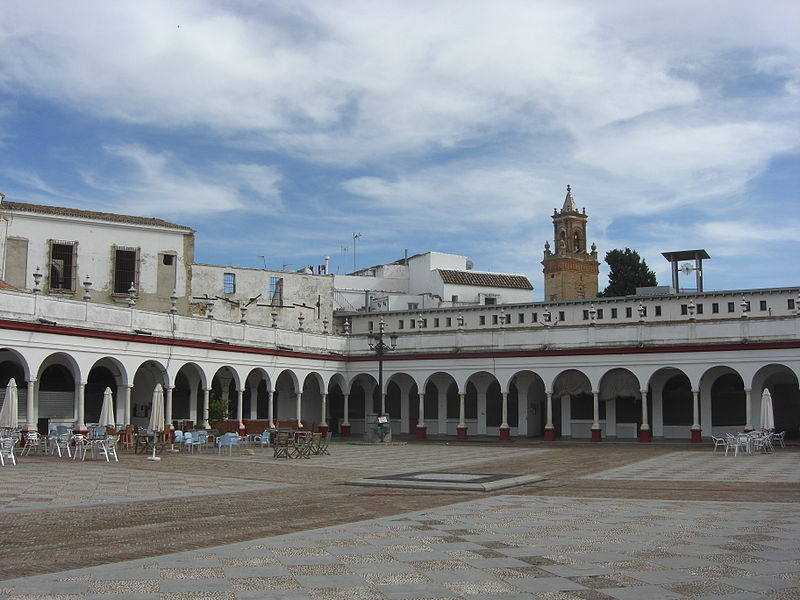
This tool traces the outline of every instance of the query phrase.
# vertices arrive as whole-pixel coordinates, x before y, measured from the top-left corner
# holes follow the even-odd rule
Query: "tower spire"
[[[572,194],[571,185],[567,185],[567,192],[563,206],[561,212],[577,212],[577,211]]]

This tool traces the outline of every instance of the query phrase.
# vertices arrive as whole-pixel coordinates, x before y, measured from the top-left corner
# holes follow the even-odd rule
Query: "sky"
[[[665,284],[670,283],[669,266],[660,252],[704,247],[713,258],[705,263],[705,289],[735,289],[798,285],[800,272],[800,4],[795,1],[470,1],[160,1],[7,0],[0,4],[0,190],[9,200],[159,217],[196,228],[197,262],[293,270],[331,257],[331,271],[343,273],[429,250],[468,255],[477,270],[523,273],[533,281],[535,299],[541,299],[543,242],[553,237],[551,216],[571,183],[576,204],[589,213],[589,242],[596,242],[601,259],[611,248],[634,248]]]

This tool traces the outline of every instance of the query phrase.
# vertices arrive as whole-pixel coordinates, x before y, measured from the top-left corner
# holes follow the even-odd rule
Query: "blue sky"
[[[661,251],[704,247],[710,254],[704,283],[711,289],[797,285],[800,278],[800,101],[800,2],[631,2],[473,2],[423,1],[117,2],[9,0],[0,4],[0,191],[13,200],[163,217],[197,229],[197,261],[252,266],[299,268],[331,255],[333,271],[353,270],[352,234],[358,231],[357,262],[359,268],[399,258],[403,252],[446,251],[469,255],[478,269],[526,273],[542,297],[541,258],[544,241],[552,236],[550,216],[571,183],[577,204],[588,208],[590,237],[601,252],[627,246],[638,250],[665,284],[670,278]]]

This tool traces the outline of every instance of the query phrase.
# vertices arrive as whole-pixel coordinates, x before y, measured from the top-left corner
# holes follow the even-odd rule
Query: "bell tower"
[[[570,186],[568,184],[566,197],[561,210],[555,209],[552,217],[554,229],[554,252],[549,241],[545,243],[543,263],[545,301],[570,300],[596,297],[598,290],[599,263],[595,244],[591,243],[591,250],[587,252],[587,215],[584,207],[581,213],[577,210]]]

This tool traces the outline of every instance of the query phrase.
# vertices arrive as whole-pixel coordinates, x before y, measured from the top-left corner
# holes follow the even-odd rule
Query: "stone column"
[[[651,442],[651,433],[648,419],[647,396],[647,389],[640,390],[642,405],[642,423],[640,429],[640,442],[645,443]]]
[[[602,441],[601,430],[599,422],[599,391],[592,391],[593,397],[593,422],[591,430],[591,441],[596,442]]]
[[[749,432],[753,430],[752,419],[752,409],[751,388],[744,388],[746,404],[746,417],[745,432]]]
[[[79,433],[87,433],[88,431],[85,422],[85,416],[84,395],[86,382],[80,382],[76,385],[75,392],[75,401],[77,409],[77,420],[75,426],[75,431]]]
[[[303,428],[301,417],[302,392],[298,392],[296,395],[296,417],[298,429]]]
[[[553,408],[552,401],[552,392],[546,392],[546,422],[544,436],[544,441],[555,441],[555,430],[552,417]]]
[[[240,434],[245,428],[243,421],[243,397],[244,389],[237,389],[237,413],[238,429],[240,430]]]
[[[36,397],[36,379],[27,380],[26,414],[26,431],[33,432],[37,431],[36,410],[37,406]]]
[[[115,405],[115,424],[120,425],[125,424],[124,407],[124,397],[126,386],[120,384],[116,386]]]
[[[269,428],[275,428],[274,417],[274,392],[267,390],[268,414],[268,424]]]
[[[507,392],[501,392],[501,424],[499,430],[499,440],[510,440],[510,428],[508,424],[508,417]]]
[[[457,427],[457,439],[467,439],[467,428],[465,420],[465,393],[459,393],[459,423]]]
[[[343,420],[340,426],[340,433],[342,437],[351,437],[351,425],[349,421],[349,394],[345,393],[343,396]]]
[[[123,424],[127,425],[131,425],[131,398],[133,386],[129,384],[125,387],[124,400],[124,417]]]
[[[700,421],[699,390],[692,389],[693,399],[693,424],[691,428],[691,443],[701,443],[702,439]]]
[[[210,388],[203,388],[203,413],[202,417],[203,419],[202,426],[206,429],[210,429],[209,416],[209,406]]]
[[[418,398],[419,406],[418,413],[419,413],[416,431],[416,437],[419,439],[426,439],[427,429],[424,422],[424,394],[418,394]]]
[[[321,420],[319,426],[318,425],[319,432],[323,434],[323,436],[328,433],[327,412],[327,394],[322,392],[321,397]]]

